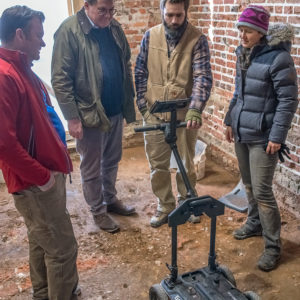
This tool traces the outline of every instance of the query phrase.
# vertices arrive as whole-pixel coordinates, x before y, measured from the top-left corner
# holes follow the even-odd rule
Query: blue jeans
[[[79,152],[81,159],[80,169],[81,173],[82,183],[84,197],[93,215],[97,215],[106,212],[106,206],[113,203],[117,200],[116,196],[117,192],[115,186],[117,175],[118,167],[122,154],[122,144],[123,118],[122,114],[120,114],[109,118],[112,126],[110,132],[103,132],[98,128],[83,128],[83,137],[81,140],[77,140],[77,151]]]
[[[235,149],[243,182],[246,190],[248,201],[248,212],[247,225],[254,230],[261,226],[263,231],[263,236],[265,243],[265,250],[275,254],[279,254],[281,246],[280,239],[281,220],[279,211],[276,200],[273,193],[272,184],[274,174],[278,159],[278,152],[272,155],[265,152],[263,145],[235,143]]]

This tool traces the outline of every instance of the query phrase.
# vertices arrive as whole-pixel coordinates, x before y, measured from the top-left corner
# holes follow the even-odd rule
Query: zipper
[[[28,146],[27,152],[32,156],[30,157],[34,157],[34,146],[33,131],[33,126],[31,126],[29,141]]]
[[[70,177],[71,171],[69,157],[66,151],[67,151],[67,146],[64,145],[59,135],[53,125],[46,108],[46,104],[43,106],[48,117],[48,120],[53,130],[54,134],[59,141],[60,145],[60,147],[64,147],[63,148],[65,159],[67,163],[67,171]],[[44,86],[38,76],[33,72],[32,72],[35,77],[38,81],[39,87],[42,91],[42,94],[45,93],[46,99],[48,94],[47,90],[45,90]],[[72,183],[71,176],[70,178],[70,183]],[[33,81],[36,82],[36,80]],[[42,96],[43,98],[43,95]]]

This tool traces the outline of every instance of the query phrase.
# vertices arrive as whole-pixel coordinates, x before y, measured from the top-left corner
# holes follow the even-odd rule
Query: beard
[[[165,30],[165,31],[167,35],[170,39],[179,39],[181,37],[185,30],[187,25],[187,21],[186,17],[183,23],[183,24],[175,26],[171,26],[166,23],[164,19],[163,22],[163,23]]]

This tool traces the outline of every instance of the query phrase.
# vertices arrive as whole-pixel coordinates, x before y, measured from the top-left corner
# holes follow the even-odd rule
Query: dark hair
[[[174,4],[180,3],[184,3],[184,8],[186,12],[187,12],[187,11],[189,7],[189,2],[191,1],[187,0],[160,0],[160,7],[161,11],[163,11],[165,7],[166,2],[169,1],[169,3]]]
[[[3,13],[0,20],[0,40],[3,42],[8,42],[12,40],[15,36],[16,30],[19,28],[23,29],[26,35],[30,29],[28,25],[30,21],[34,18],[38,18],[42,22],[44,22],[45,18],[44,14],[42,12],[33,10],[25,6],[17,5],[6,9]]]
[[[85,2],[87,2],[91,5],[93,5],[98,1],[96,0],[85,0]]]
[[[98,0],[86,0],[84,1],[89,3],[88,4],[92,5],[96,4]],[[113,1],[115,0],[111,0],[109,1]]]

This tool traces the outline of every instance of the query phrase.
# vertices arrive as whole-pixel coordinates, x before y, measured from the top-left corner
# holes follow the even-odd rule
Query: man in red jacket
[[[52,106],[46,90],[41,82],[31,69],[32,62],[39,59],[40,49],[45,46],[43,39],[43,26],[44,16],[42,12],[35,11],[25,6],[15,6],[5,10],[0,20],[0,75],[0,165],[9,191],[13,196],[17,209],[24,218],[28,231],[30,272],[33,289],[33,299],[70,300],[77,299],[77,291],[78,277],[76,265],[77,251],[77,245],[69,215],[66,209],[66,192],[65,181],[66,175],[72,171],[72,164],[65,145],[63,127]]]

